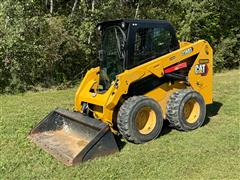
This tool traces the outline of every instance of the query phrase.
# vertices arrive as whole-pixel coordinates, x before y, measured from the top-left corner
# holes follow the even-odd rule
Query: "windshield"
[[[123,72],[124,67],[123,67],[125,59],[125,43],[126,37],[124,31],[118,26],[112,26],[103,30],[102,39],[102,41],[100,53],[100,65],[101,69],[100,78],[100,82],[103,87],[103,89],[108,89],[112,81],[115,80],[117,74]]]

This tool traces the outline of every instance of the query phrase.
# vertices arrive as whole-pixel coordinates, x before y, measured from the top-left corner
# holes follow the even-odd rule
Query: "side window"
[[[161,27],[158,27],[154,28],[139,28],[136,33],[134,49],[134,65],[139,64],[142,62],[153,59],[162,55],[166,54],[171,51],[172,38],[173,38],[171,33],[166,29]]]

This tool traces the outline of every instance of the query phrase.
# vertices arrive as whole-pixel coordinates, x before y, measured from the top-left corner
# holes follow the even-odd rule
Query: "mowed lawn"
[[[239,179],[240,175],[239,132],[240,94],[240,76],[239,71],[235,70],[214,75],[214,104],[208,107],[208,116],[203,127],[191,132],[182,132],[172,129],[165,125],[161,136],[157,139],[151,142],[141,145],[136,145],[126,142],[119,153],[110,156],[99,158],[77,166],[71,167],[67,167],[53,158],[27,139],[28,133],[48,112],[57,107],[73,108],[74,96],[76,88],[65,90],[51,90],[37,93],[29,92],[24,94],[14,95],[1,95],[0,100],[1,104],[0,115],[0,179],[211,179]]]

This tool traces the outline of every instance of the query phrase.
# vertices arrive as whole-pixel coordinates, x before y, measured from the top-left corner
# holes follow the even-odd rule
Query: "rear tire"
[[[167,118],[172,126],[179,130],[187,131],[196,129],[197,128],[201,126],[204,122],[206,114],[206,106],[203,97],[197,92],[190,89],[184,89],[186,90],[181,90],[174,93],[170,96],[167,106]]]
[[[160,133],[162,129],[163,124],[163,120],[162,111],[160,105],[154,100],[148,97],[144,96],[134,96],[127,99],[120,108],[118,114],[117,120],[117,124],[120,134],[126,139],[137,144],[144,143],[154,139],[157,138]]]

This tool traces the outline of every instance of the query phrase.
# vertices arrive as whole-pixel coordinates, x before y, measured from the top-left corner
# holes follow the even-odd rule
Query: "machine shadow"
[[[213,101],[213,103],[206,106],[206,111],[207,109],[205,121],[204,122],[202,126],[203,126],[207,125],[210,121],[211,117],[212,117],[216,116],[223,105],[221,102]]]
[[[118,147],[120,152],[124,147],[126,144],[126,143],[123,138],[123,137],[119,135],[115,135],[115,139]]]
[[[166,134],[170,133],[173,129],[170,125],[169,121],[168,120],[164,120],[163,124],[162,131],[160,134],[160,136],[166,135]]]

